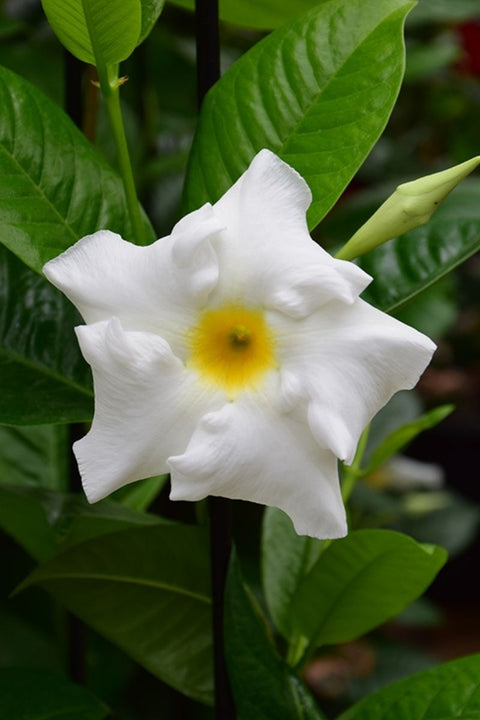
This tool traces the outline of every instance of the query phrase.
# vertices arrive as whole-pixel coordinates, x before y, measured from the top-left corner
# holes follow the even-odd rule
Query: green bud
[[[362,255],[383,243],[426,223],[451,191],[480,164],[480,155],[451,168],[399,185],[394,192],[350,239],[342,249],[335,255],[339,259],[350,260]]]

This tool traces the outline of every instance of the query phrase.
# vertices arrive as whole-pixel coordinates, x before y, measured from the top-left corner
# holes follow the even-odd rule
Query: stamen
[[[242,325],[236,325],[229,334],[229,339],[232,346],[235,349],[241,350],[244,349],[250,345],[252,338],[252,333],[246,326]]]

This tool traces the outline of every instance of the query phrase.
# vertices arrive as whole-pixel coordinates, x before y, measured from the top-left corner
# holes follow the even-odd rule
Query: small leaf
[[[201,528],[170,523],[114,532],[74,546],[35,570],[20,587],[37,584],[45,588],[82,620],[119,647],[153,674],[190,697],[208,704],[212,703],[212,668],[209,548],[207,535]]]
[[[319,556],[322,546],[322,541],[306,536],[298,536],[289,517],[284,513],[276,508],[267,508],[264,514],[262,540],[262,580],[266,601],[273,620],[278,630],[287,637],[290,623],[291,609],[292,602],[299,585],[315,563]]]
[[[100,64],[107,65],[118,63],[130,55],[138,43],[142,22],[142,9],[140,0],[61,0],[42,0],[42,4],[49,23],[62,44],[74,55],[84,62],[96,65]]]
[[[204,102],[187,172],[185,195],[186,205],[189,210],[217,200],[243,172],[258,151],[266,146],[299,171],[311,188],[314,198],[308,214],[309,226],[314,227],[332,206],[362,163],[383,130],[394,104],[403,74],[404,52],[402,29],[405,17],[413,4],[402,0],[336,0],[322,3],[292,22],[283,26],[256,45],[231,67],[209,92]]]
[[[372,454],[367,467],[364,471],[365,474],[371,473],[377,468],[402,449],[418,435],[422,432],[437,425],[452,413],[455,408],[451,405],[443,405],[425,414],[413,421],[403,425],[397,429],[383,441],[380,445]]]
[[[346,538],[335,541],[327,548],[298,589],[292,607],[291,627],[293,631],[318,645],[346,642],[361,636],[397,614],[424,592],[447,559],[447,554],[442,548],[418,544],[410,537],[388,530],[361,530],[350,533]]]
[[[109,715],[108,708],[85,689],[72,683],[59,674],[54,674],[43,670],[21,668],[17,669],[0,669],[0,717],[10,720],[101,720]]]
[[[132,234],[126,210],[125,195],[121,179],[106,163],[97,151],[57,106],[31,85],[10,71],[0,67],[0,105],[3,109],[0,121],[0,241],[39,274],[45,262],[61,253],[83,236],[102,228],[118,232],[127,240]],[[147,234],[153,240],[153,230],[149,224]]]
[[[258,608],[254,606],[246,588],[243,583],[238,562],[234,555],[231,562],[226,589],[225,626],[225,640],[226,658],[236,706],[240,720],[320,720],[324,718],[307,689],[277,653],[267,633],[267,628]]]
[[[480,720],[480,655],[472,655],[436,667],[404,679],[385,687],[356,704],[340,716],[337,720],[454,720],[459,717],[465,720]]]

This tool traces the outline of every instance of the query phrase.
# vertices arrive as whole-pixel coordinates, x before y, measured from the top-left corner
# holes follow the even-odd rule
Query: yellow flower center
[[[250,309],[240,305],[228,305],[217,309],[203,312],[197,325],[190,331],[189,342],[190,356],[188,362],[200,375],[204,379],[225,389],[230,395],[234,395],[244,388],[256,385],[268,370],[274,369],[277,365],[274,353],[274,338],[266,323],[261,310]]]

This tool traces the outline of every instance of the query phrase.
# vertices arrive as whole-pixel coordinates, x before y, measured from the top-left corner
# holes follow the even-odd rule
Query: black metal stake
[[[211,569],[212,593],[212,611],[214,647],[215,699],[215,720],[235,720],[236,714],[225,661],[223,616],[225,585],[232,543],[231,526],[231,504],[229,500],[212,496],[209,500],[210,518]],[[220,52],[218,10],[218,0],[196,0],[195,6],[196,14],[197,85],[198,89],[198,101],[200,107],[207,92],[220,77]]]
[[[82,128],[84,109],[82,81],[85,65],[66,50],[64,56],[64,102],[66,111],[77,127]],[[72,614],[67,613],[66,620],[68,667],[69,674],[72,680],[80,684],[85,684],[86,668],[86,628],[83,622]],[[81,481],[76,462],[71,450],[70,454],[69,492],[75,492],[81,489]],[[69,430],[69,437],[70,445],[84,434],[83,427],[79,425],[70,425]]]

